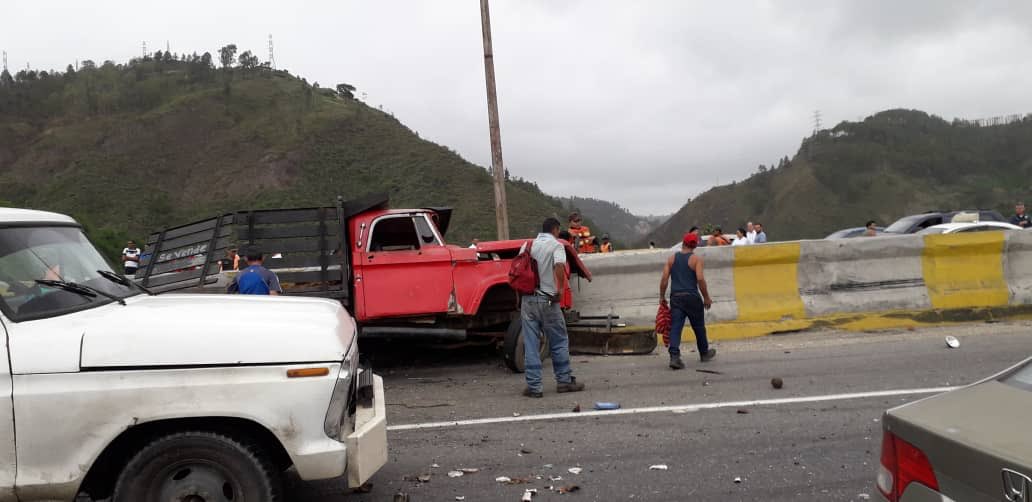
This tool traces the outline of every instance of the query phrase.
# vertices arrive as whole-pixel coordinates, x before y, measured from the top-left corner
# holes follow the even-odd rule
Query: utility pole
[[[148,54],[147,55],[147,50],[146,41],[143,41],[142,44],[142,56],[145,60],[147,58]]]
[[[815,110],[813,115],[814,119],[814,129],[813,133],[815,137],[821,129],[822,123],[820,110]]]
[[[3,65],[3,71],[7,71],[8,69],[8,61],[7,52],[3,50],[2,54],[2,58],[3,62],[2,67]]]
[[[481,0],[482,27],[484,51],[484,58],[489,121],[490,138],[492,154],[492,170],[494,178],[495,205],[498,240],[507,240],[509,236],[509,229],[505,183],[505,172],[502,155],[493,58],[490,19],[488,0]]]

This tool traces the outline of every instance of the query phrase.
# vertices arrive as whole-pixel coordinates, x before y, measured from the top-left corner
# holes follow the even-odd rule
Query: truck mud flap
[[[568,329],[570,344],[570,352],[574,354],[609,355],[641,355],[653,353],[657,346],[657,337],[653,326],[631,326],[607,328],[603,326],[593,327],[570,325]]]

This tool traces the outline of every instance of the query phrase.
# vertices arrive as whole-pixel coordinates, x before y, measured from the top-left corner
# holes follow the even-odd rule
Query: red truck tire
[[[525,370],[525,357],[521,318],[517,317],[511,321],[506,333],[503,343],[503,356],[506,366],[515,373],[523,373]],[[541,360],[546,360],[550,354],[549,346],[547,338],[543,338],[540,348]]]

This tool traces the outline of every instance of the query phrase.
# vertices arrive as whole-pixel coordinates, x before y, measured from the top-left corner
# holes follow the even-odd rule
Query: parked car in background
[[[981,222],[961,223],[949,223],[931,226],[916,233],[922,235],[965,233],[991,231],[1022,230],[1022,227],[1003,222],[993,221],[985,221]]]
[[[972,213],[978,215],[977,221],[996,221],[1003,222],[1007,221],[998,211],[992,210],[963,210],[963,211],[929,212],[902,217],[884,229],[885,233],[896,234],[911,234],[932,226],[947,223],[951,223],[956,215],[962,213]]]
[[[1032,442],[1029,438],[1029,418],[1032,414],[1032,357],[1001,373],[975,384],[888,410],[882,419],[883,439],[876,485],[883,499],[893,502],[948,501],[1002,501],[1023,502],[1032,499]]]
[[[840,239],[860,237],[864,236],[866,231],[866,227],[853,227],[837,231],[824,238],[827,239]],[[875,227],[877,236],[885,233],[885,227]]]

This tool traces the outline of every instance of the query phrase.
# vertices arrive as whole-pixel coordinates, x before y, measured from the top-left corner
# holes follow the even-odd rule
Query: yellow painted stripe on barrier
[[[733,276],[739,321],[767,321],[788,318],[800,319],[805,317],[805,309],[798,290],[797,270],[800,253],[800,243],[769,244],[762,246],[743,246],[733,248],[734,253]]]
[[[1002,257],[1005,238],[1004,232],[977,232],[942,235],[925,235],[922,262],[924,279],[932,306],[938,309],[949,308],[1008,305],[1009,291],[1003,272]]]

